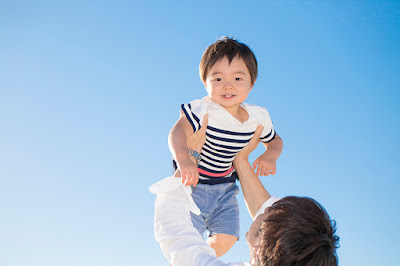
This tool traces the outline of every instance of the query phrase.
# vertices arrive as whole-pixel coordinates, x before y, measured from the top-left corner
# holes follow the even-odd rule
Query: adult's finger
[[[200,130],[204,130],[205,131],[208,125],[208,114],[205,114],[203,117],[203,122],[201,126]]]
[[[263,125],[262,127],[261,125],[257,127],[253,136],[248,144],[248,145],[252,145],[256,143],[257,143],[258,146],[259,139],[261,135],[263,129]]]
[[[208,114],[205,114],[203,118],[203,122],[199,130],[194,133],[201,136],[205,136],[205,134],[208,124]]]
[[[248,144],[236,155],[237,159],[239,157],[245,158],[247,159],[250,153],[257,147],[259,142],[259,138],[262,132],[263,128],[262,126],[258,126],[253,136],[250,140]],[[253,166],[254,168],[254,163]]]

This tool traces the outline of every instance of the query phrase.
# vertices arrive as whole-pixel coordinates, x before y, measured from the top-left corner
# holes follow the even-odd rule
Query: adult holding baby
[[[191,222],[190,212],[195,213],[199,211],[193,201],[190,187],[182,185],[179,177],[169,177],[153,185],[150,190],[157,195],[155,210],[155,235],[165,256],[173,266],[203,265],[215,266],[230,265],[260,265],[264,266],[287,265],[312,265],[331,266],[339,264],[336,253],[339,239],[335,234],[335,222],[330,220],[329,216],[323,206],[313,199],[305,197],[287,197],[280,199],[270,195],[264,187],[248,161],[249,154],[257,147],[262,128],[258,127],[249,144],[237,154],[234,161],[234,166],[240,182],[249,213],[254,220],[246,236],[251,259],[250,263],[245,262],[233,263],[225,263],[217,259],[215,251],[203,239]],[[205,128],[208,120],[204,119],[203,130],[199,130],[188,139],[188,147],[199,152],[205,140]]]

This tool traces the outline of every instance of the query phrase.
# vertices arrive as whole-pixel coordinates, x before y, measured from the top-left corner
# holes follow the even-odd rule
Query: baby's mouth
[[[223,98],[227,98],[227,99],[235,97],[235,95],[229,94],[225,95],[222,95]]]

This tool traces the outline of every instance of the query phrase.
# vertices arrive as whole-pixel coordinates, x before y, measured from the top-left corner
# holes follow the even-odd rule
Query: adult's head
[[[332,221],[323,206],[311,198],[290,196],[277,201],[255,220],[246,236],[248,243],[257,265],[262,266],[290,266],[288,265],[305,266],[317,265],[324,266],[331,266],[339,264],[336,253],[338,245],[339,237],[335,235],[336,227],[335,221]]]
[[[220,61],[226,57],[230,64],[236,56],[243,60],[250,74],[251,78],[251,84],[253,85],[257,78],[258,71],[256,58],[254,54],[248,46],[234,39],[227,37],[223,37],[213,44],[209,46],[203,54],[202,58],[200,63],[199,70],[200,77],[205,85],[207,77],[209,71],[216,63]]]

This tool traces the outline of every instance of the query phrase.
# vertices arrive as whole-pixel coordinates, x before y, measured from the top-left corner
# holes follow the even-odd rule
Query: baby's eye
[[[234,79],[237,81],[242,80],[242,78],[238,77]]]
[[[221,81],[223,79],[219,78],[214,79],[217,81]]]

